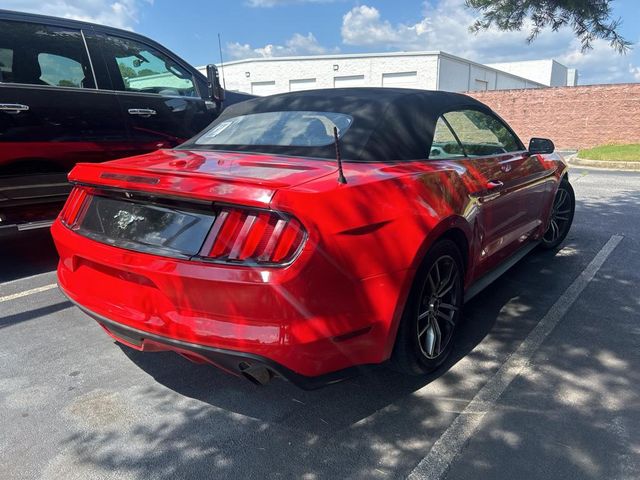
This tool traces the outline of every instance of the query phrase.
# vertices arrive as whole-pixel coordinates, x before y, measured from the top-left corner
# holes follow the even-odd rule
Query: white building
[[[561,80],[562,74],[557,73],[559,67],[567,68],[553,61],[552,68],[545,68],[538,72],[534,65],[521,73],[511,72],[504,68],[476,63],[444,52],[408,52],[357,54],[344,54],[313,56],[256,58],[225,63],[222,74],[227,89],[257,95],[266,95],[307,89],[367,86],[397,87],[452,91],[467,91],[536,88],[567,83],[567,73]],[[205,73],[205,67],[200,67],[201,72]]]
[[[578,73],[576,69],[569,68],[552,59],[545,59],[543,60],[538,60],[515,62],[486,64],[487,66],[513,74],[522,77],[534,80],[547,86],[576,86],[578,81]]]

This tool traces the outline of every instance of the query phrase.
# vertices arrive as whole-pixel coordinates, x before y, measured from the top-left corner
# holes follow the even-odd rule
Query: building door
[[[383,73],[382,77],[382,86],[389,88],[418,88],[417,71],[410,72]]]
[[[354,75],[350,76],[340,76],[334,77],[334,88],[342,88],[361,87],[365,85],[364,75]]]
[[[266,96],[271,95],[277,93],[276,85],[275,81],[260,81],[256,82],[251,82],[251,94],[258,96]]]

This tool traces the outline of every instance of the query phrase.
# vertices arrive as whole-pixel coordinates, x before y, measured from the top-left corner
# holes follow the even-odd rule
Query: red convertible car
[[[461,94],[412,90],[363,88],[298,92],[255,99],[232,106],[199,135],[179,147],[101,164],[78,164],[68,176],[75,188],[51,230],[60,255],[58,277],[61,290],[120,343],[144,351],[172,350],[196,362],[207,362],[261,384],[278,375],[308,389],[344,378],[360,366],[388,361],[409,374],[423,374],[438,368],[450,353],[464,303],[535,247],[556,248],[564,239],[572,223],[575,201],[565,165],[548,139],[531,139],[528,150],[505,122],[480,102]]]

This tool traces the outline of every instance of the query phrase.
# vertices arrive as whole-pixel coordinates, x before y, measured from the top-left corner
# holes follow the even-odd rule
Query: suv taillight
[[[216,219],[206,240],[200,252],[202,258],[231,263],[283,265],[289,263],[301,249],[306,237],[306,233],[299,221],[292,217],[271,211],[253,210],[236,207],[222,207],[219,211]]]
[[[63,223],[69,227],[73,228],[77,223],[78,218],[87,198],[88,192],[86,189],[79,187],[75,187],[72,191],[67,200],[60,214],[60,218]]]

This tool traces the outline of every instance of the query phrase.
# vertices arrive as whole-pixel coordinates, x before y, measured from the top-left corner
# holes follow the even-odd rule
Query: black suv
[[[70,190],[65,177],[76,162],[99,162],[175,146],[196,134],[217,117],[223,106],[251,97],[227,92],[225,100],[213,64],[207,68],[207,77],[161,45],[143,36],[122,30],[71,20],[0,10],[0,233],[48,226],[56,215]]]

